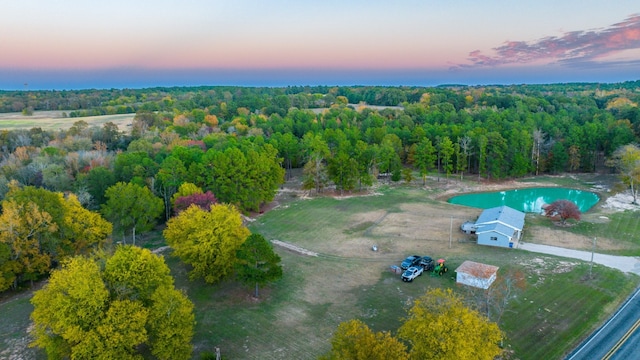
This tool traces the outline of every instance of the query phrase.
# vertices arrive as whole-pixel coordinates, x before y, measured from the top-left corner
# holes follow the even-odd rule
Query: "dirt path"
[[[296,253],[304,255],[317,257],[318,253],[311,251],[295,245],[285,242],[278,240],[271,240],[271,242],[275,245],[279,246],[292,251]]]

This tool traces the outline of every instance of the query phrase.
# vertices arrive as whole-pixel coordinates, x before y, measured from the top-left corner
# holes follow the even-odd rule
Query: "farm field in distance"
[[[267,239],[283,241],[320,254],[312,257],[275,246],[282,259],[284,275],[280,281],[261,290],[261,299],[253,299],[251,290],[231,281],[213,286],[188,280],[186,267],[168,251],[164,253],[179,288],[184,289],[194,303],[197,324],[194,339],[194,360],[220,346],[223,357],[231,359],[315,359],[329,350],[331,337],[339,323],[355,318],[363,320],[372,330],[396,332],[413,301],[432,287],[451,288],[465,297],[469,293],[455,283],[455,268],[467,259],[500,267],[499,276],[510,269],[523,271],[528,286],[513,299],[499,326],[506,332],[505,346],[520,359],[559,359],[612,312],[638,284],[638,277],[596,265],[593,279],[588,279],[589,267],[587,263],[513,249],[479,247],[457,229],[463,221],[475,219],[481,210],[445,203],[449,195],[481,189],[486,191],[521,186],[536,186],[535,182],[507,182],[488,185],[465,181],[428,179],[427,184],[380,186],[366,195],[335,197],[310,197],[298,188],[298,180],[294,179],[286,184],[268,211],[255,217],[248,224],[251,231],[263,234]],[[12,318],[12,326],[0,328],[0,358],[21,352],[27,358],[45,358],[44,354],[25,346],[30,305],[24,295],[14,301],[0,303],[0,318]],[[555,227],[543,218],[527,215],[526,241],[562,245],[580,248],[589,244],[588,236]],[[388,268],[411,254],[445,258],[451,271],[442,277],[433,277],[426,273],[411,283],[405,283]],[[585,215],[586,222],[605,213],[612,218],[611,224],[603,223],[592,226],[615,226],[615,217],[600,207],[602,201]],[[602,243],[614,244],[623,242],[627,251],[638,251],[639,244],[612,235]],[[573,183],[577,187],[588,186],[589,179],[579,179]],[[377,244],[378,251],[371,250]]]
[[[101,126],[107,122],[111,122],[118,126],[118,130],[127,132],[136,114],[120,114],[96,116],[78,117],[64,117],[63,111],[36,111],[33,115],[29,116],[18,113],[0,113],[0,130],[6,130],[29,129],[37,127],[47,130],[67,129],[71,127],[75,122],[83,120],[91,126]]]

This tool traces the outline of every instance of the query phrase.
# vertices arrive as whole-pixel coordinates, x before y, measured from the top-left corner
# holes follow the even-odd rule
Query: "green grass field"
[[[282,258],[284,277],[262,291],[259,301],[251,296],[253,291],[230,281],[214,285],[188,280],[186,266],[166,252],[166,260],[172,270],[178,288],[183,289],[194,303],[197,323],[193,343],[195,360],[219,347],[224,359],[315,359],[330,349],[331,336],[340,322],[360,318],[374,330],[396,332],[413,301],[432,287],[448,287],[465,297],[468,292],[456,284],[453,270],[466,259],[500,266],[499,276],[509,269],[520,270],[526,275],[527,285],[511,302],[499,325],[506,333],[505,345],[520,359],[559,359],[613,311],[638,284],[638,277],[599,266],[593,267],[594,279],[588,279],[589,265],[579,261],[525,252],[521,250],[481,247],[469,242],[431,239],[428,234],[421,238],[405,237],[398,229],[416,225],[404,221],[412,216],[427,224],[438,220],[433,214],[446,219],[447,229],[449,213],[458,208],[432,200],[438,191],[400,187],[379,189],[379,195],[338,199],[326,198],[309,199],[291,198],[250,224],[250,230],[263,234],[267,239],[279,239],[319,253],[317,257],[301,255],[282,248],[275,248]],[[0,358],[12,351],[24,338],[31,306],[26,297],[0,305]],[[416,253],[446,258],[451,271],[443,277],[422,276],[411,283],[403,283],[397,275],[389,271],[389,265],[399,263],[409,252],[413,248]],[[639,226],[637,216],[620,213],[610,219],[608,231],[619,232],[619,241],[626,241],[628,232]],[[26,348],[23,358],[44,358],[43,352]],[[156,246],[163,245],[157,233],[144,236]],[[371,252],[370,243],[380,244],[380,252]],[[530,226],[550,226],[548,221]]]

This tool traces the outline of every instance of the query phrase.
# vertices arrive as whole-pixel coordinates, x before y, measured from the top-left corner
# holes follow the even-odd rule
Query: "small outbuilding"
[[[516,247],[517,243],[521,237],[524,225],[525,213],[506,206],[501,206],[484,210],[478,218],[475,224],[477,239],[477,243],[481,245],[485,245],[511,248]]]
[[[470,261],[464,261],[456,270],[456,283],[483,289],[487,290],[496,279],[499,267]]]

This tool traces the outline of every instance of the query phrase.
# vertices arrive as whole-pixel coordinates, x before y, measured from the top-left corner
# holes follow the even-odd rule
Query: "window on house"
[[[496,241],[499,239],[497,237],[493,236],[489,238],[491,239],[489,240]]]

